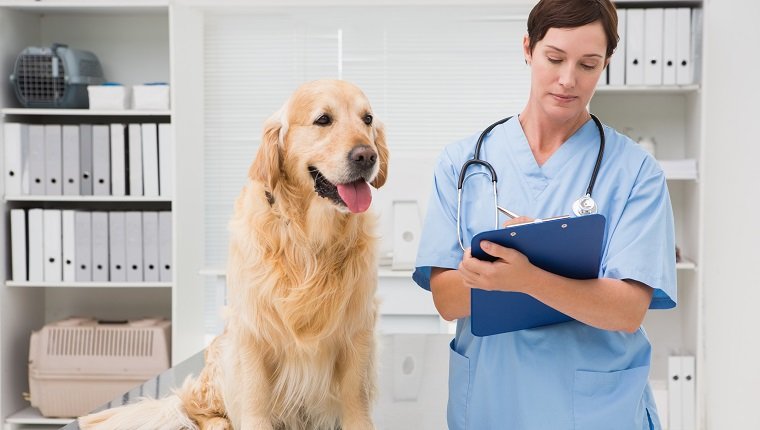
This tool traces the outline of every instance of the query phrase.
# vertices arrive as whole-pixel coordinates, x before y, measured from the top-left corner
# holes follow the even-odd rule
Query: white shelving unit
[[[676,243],[682,258],[676,265],[678,282],[678,305],[676,309],[663,311],[657,310],[648,312],[643,325],[652,344],[652,365],[650,375],[653,389],[668,389],[668,357],[672,355],[691,355],[696,357],[697,413],[697,428],[703,428],[704,388],[700,380],[704,363],[702,302],[703,298],[702,275],[702,251],[703,224],[701,214],[702,182],[700,178],[700,169],[703,163],[703,145],[702,132],[703,124],[702,103],[703,93],[699,84],[680,86],[600,86],[590,104],[591,110],[605,122],[636,140],[642,137],[653,138],[656,143],[656,156],[665,172],[675,219]],[[689,7],[702,6],[692,2]]]
[[[185,271],[201,244],[194,234],[179,235],[176,231],[199,231],[192,215],[183,218],[176,215],[194,208],[198,184],[193,182],[203,159],[196,157],[189,166],[185,161],[195,153],[192,149],[184,151],[175,144],[175,189],[171,197],[57,196],[26,195],[2,198],[0,213],[5,221],[0,224],[0,242],[6,252],[0,262],[0,427],[9,430],[51,429],[66,424],[72,420],[43,418],[21,395],[28,390],[27,365],[30,333],[47,323],[70,315],[92,315],[102,319],[119,320],[155,316],[170,318],[172,322],[172,363],[178,363],[203,348],[202,324],[197,317],[202,311],[201,277],[195,275],[200,265]],[[20,107],[7,80],[18,52],[29,46],[49,46],[55,42],[94,52],[101,62],[107,80],[129,85],[160,81],[173,83],[175,69],[184,54],[174,55],[176,49],[182,49],[182,42],[172,42],[169,0],[92,1],[44,0],[0,0],[0,72],[5,84],[0,86],[0,127],[4,122],[76,124],[83,123],[174,123],[178,109],[156,111],[67,109],[29,109]],[[10,282],[9,212],[11,208],[31,208],[35,207],[75,209],[120,210],[171,210],[173,214],[173,282]],[[187,100],[183,95],[174,95],[173,102],[177,105]],[[175,142],[181,142],[182,132],[174,132]],[[181,182],[182,177],[192,178]]]

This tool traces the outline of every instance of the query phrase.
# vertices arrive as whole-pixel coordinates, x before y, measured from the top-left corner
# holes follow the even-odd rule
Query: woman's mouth
[[[551,96],[556,100],[562,103],[565,103],[573,101],[577,99],[578,98],[577,96],[558,94],[554,93],[550,93]]]

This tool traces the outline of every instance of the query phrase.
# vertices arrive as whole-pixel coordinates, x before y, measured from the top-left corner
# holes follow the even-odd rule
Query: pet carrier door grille
[[[40,103],[56,103],[64,97],[65,87],[65,69],[61,60],[55,55],[26,55],[19,58],[16,74],[19,96],[26,100],[25,104]]]

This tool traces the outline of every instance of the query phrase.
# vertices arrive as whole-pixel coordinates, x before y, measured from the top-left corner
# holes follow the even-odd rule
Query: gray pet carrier
[[[16,95],[22,106],[30,108],[88,108],[88,99],[87,86],[101,84],[105,81],[100,63],[93,53],[86,51],[71,49],[66,45],[60,44],[54,44],[51,48],[35,47],[27,47],[18,55],[10,80],[14,87]]]

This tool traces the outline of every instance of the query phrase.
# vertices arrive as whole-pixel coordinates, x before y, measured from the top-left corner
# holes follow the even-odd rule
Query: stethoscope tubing
[[[480,153],[482,145],[486,137],[495,127],[508,121],[512,116],[497,121],[490,125],[480,134],[476,143],[474,157],[464,163],[460,171],[457,186],[457,234],[460,247],[465,250],[461,234],[461,208],[462,192],[467,170],[472,165],[477,164],[486,168],[489,172],[492,181],[493,189],[493,196],[495,204],[495,216],[494,229],[498,229],[498,214],[500,210],[512,219],[517,218],[517,214],[499,206],[498,204],[497,183],[497,175],[495,170],[489,162],[480,158]],[[605,138],[603,126],[598,118],[594,115],[590,114],[599,132],[599,149],[592,173],[586,190],[586,194],[581,199],[587,198],[596,207],[591,197],[593,190],[601,165],[605,148]]]

